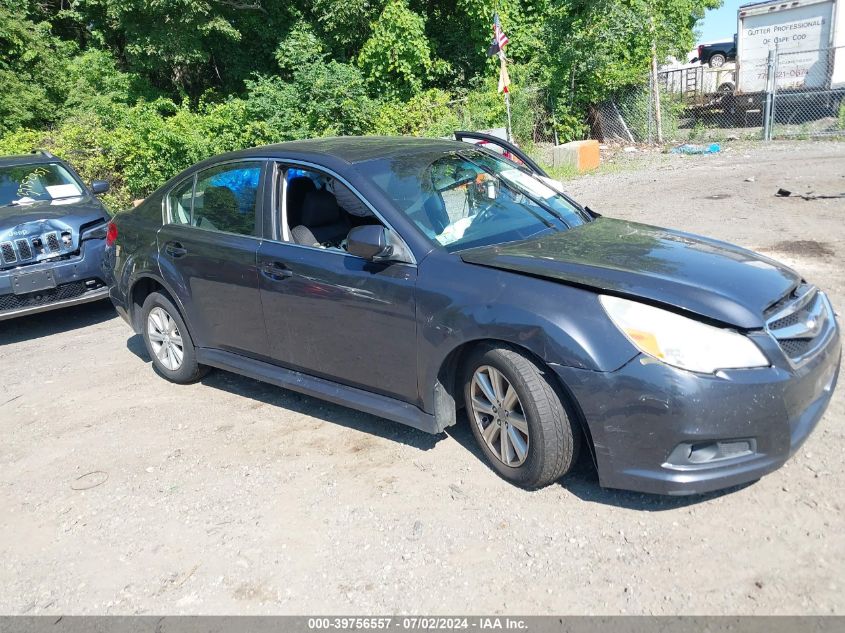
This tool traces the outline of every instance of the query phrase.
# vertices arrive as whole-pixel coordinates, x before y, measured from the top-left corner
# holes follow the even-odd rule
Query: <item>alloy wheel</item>
[[[176,371],[181,367],[184,356],[184,347],[182,337],[175,320],[166,310],[157,306],[150,311],[147,321],[147,334],[153,352],[163,366],[170,371]]]
[[[485,365],[477,369],[473,375],[470,389],[472,414],[475,422],[488,448],[501,462],[510,467],[520,467],[527,459],[529,448],[529,430],[525,413],[515,389],[504,375],[494,367]]]

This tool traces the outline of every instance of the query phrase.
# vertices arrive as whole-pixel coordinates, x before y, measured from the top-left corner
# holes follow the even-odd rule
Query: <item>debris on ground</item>
[[[845,198],[845,192],[837,194],[817,194],[813,192],[810,192],[806,194],[800,194],[781,188],[774,194],[778,197],[794,197],[806,200],[831,199]]]
[[[670,153],[674,154],[695,155],[719,153],[721,150],[721,146],[717,143],[713,143],[709,145],[703,145],[685,144],[675,147],[670,150]]]

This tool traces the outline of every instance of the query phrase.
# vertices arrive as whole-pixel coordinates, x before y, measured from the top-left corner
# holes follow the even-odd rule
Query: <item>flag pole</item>
[[[504,86],[504,94],[507,116],[506,139],[508,143],[512,142],[512,129],[511,108],[509,94],[509,86]],[[507,61],[503,50],[499,51],[500,62],[505,69]]]
[[[505,94],[505,100],[507,115],[507,139],[506,139],[509,143],[512,142],[511,121],[511,111],[509,95],[507,91]]]
[[[498,12],[495,12],[493,18],[493,39],[487,52],[488,56],[494,56],[497,52],[500,62],[500,68],[498,92],[504,93],[507,117],[506,132],[506,139],[508,143],[512,142],[512,127],[511,108],[509,92],[510,79],[507,70],[507,61],[504,50],[505,47],[508,43],[508,39],[501,28]]]

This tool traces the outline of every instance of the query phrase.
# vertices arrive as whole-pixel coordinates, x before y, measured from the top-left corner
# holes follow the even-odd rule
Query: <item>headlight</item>
[[[770,364],[755,343],[747,337],[734,331],[711,326],[652,306],[611,296],[601,295],[600,302],[613,322],[640,351],[670,365],[699,373],[715,373],[718,369],[764,367]]]
[[[89,228],[82,232],[80,236],[80,241],[84,241],[92,239],[103,239],[106,237],[108,222],[104,221],[102,224]]]

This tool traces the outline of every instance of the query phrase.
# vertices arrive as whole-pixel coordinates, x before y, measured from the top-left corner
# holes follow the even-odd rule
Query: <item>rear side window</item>
[[[211,168],[199,173],[194,191],[191,224],[201,228],[250,236],[257,236],[256,223],[256,203],[259,187],[262,164],[257,161],[232,163]]]

